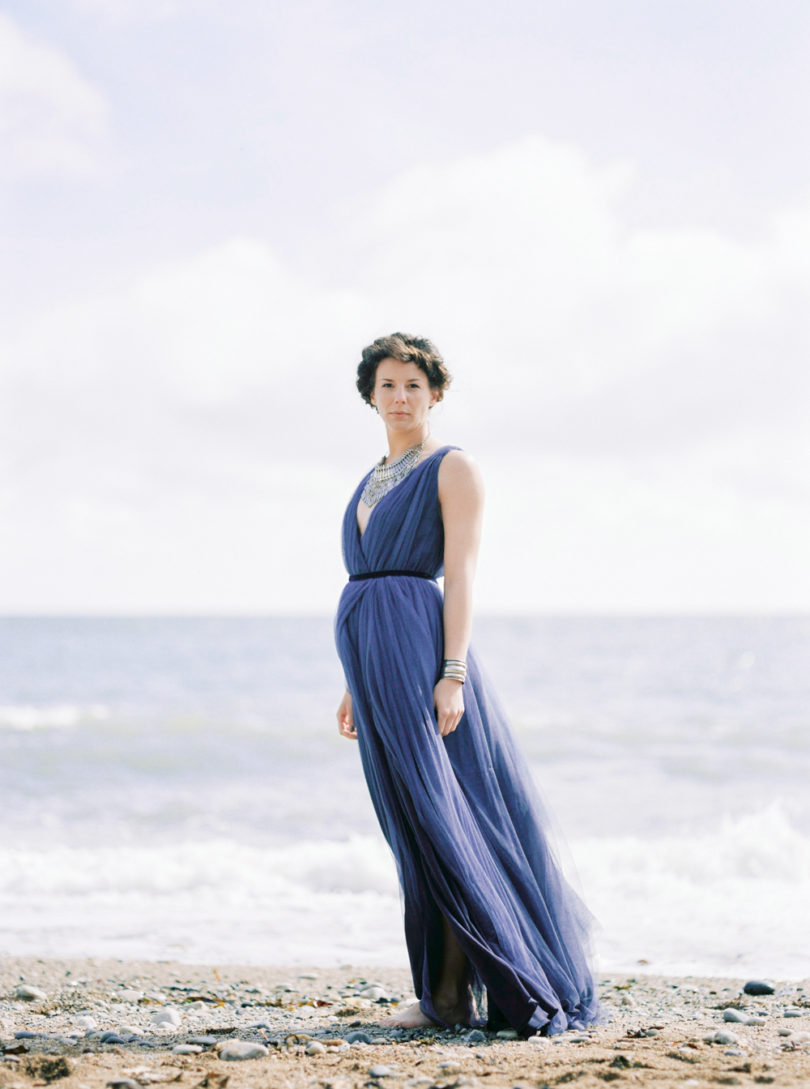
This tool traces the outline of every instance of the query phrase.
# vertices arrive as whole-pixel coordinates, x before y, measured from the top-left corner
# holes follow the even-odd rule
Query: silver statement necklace
[[[419,444],[409,449],[393,462],[386,464],[386,454],[375,466],[361,494],[361,499],[366,506],[372,507],[408,475],[418,462],[426,439]]]

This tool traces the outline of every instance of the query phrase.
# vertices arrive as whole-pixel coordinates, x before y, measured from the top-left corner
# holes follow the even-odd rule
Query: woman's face
[[[438,399],[438,391],[430,387],[426,374],[418,365],[399,361],[391,357],[381,361],[377,367],[371,401],[388,427],[405,431],[421,426],[427,422],[429,409]]]

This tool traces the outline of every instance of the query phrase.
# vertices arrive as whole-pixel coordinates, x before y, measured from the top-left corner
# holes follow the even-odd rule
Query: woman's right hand
[[[347,689],[341,701],[337,712],[337,716],[339,733],[344,737],[355,740],[357,739],[357,734],[354,726],[352,702],[352,698]]]

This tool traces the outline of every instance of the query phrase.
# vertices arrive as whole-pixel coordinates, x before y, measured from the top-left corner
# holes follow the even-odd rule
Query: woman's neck
[[[388,433],[388,449],[387,462],[395,461],[407,451],[421,443],[426,443],[430,441],[429,429],[425,427],[406,432]]]

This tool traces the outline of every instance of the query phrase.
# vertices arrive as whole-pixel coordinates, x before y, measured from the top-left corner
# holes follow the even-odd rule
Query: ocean
[[[207,963],[406,965],[396,874],[367,797],[356,744],[338,737],[335,714],[343,686],[329,619],[0,617],[0,954],[137,957]],[[474,645],[511,718],[554,821],[568,872],[598,920],[594,951],[600,971],[810,978],[810,617],[482,617],[475,620]]]

